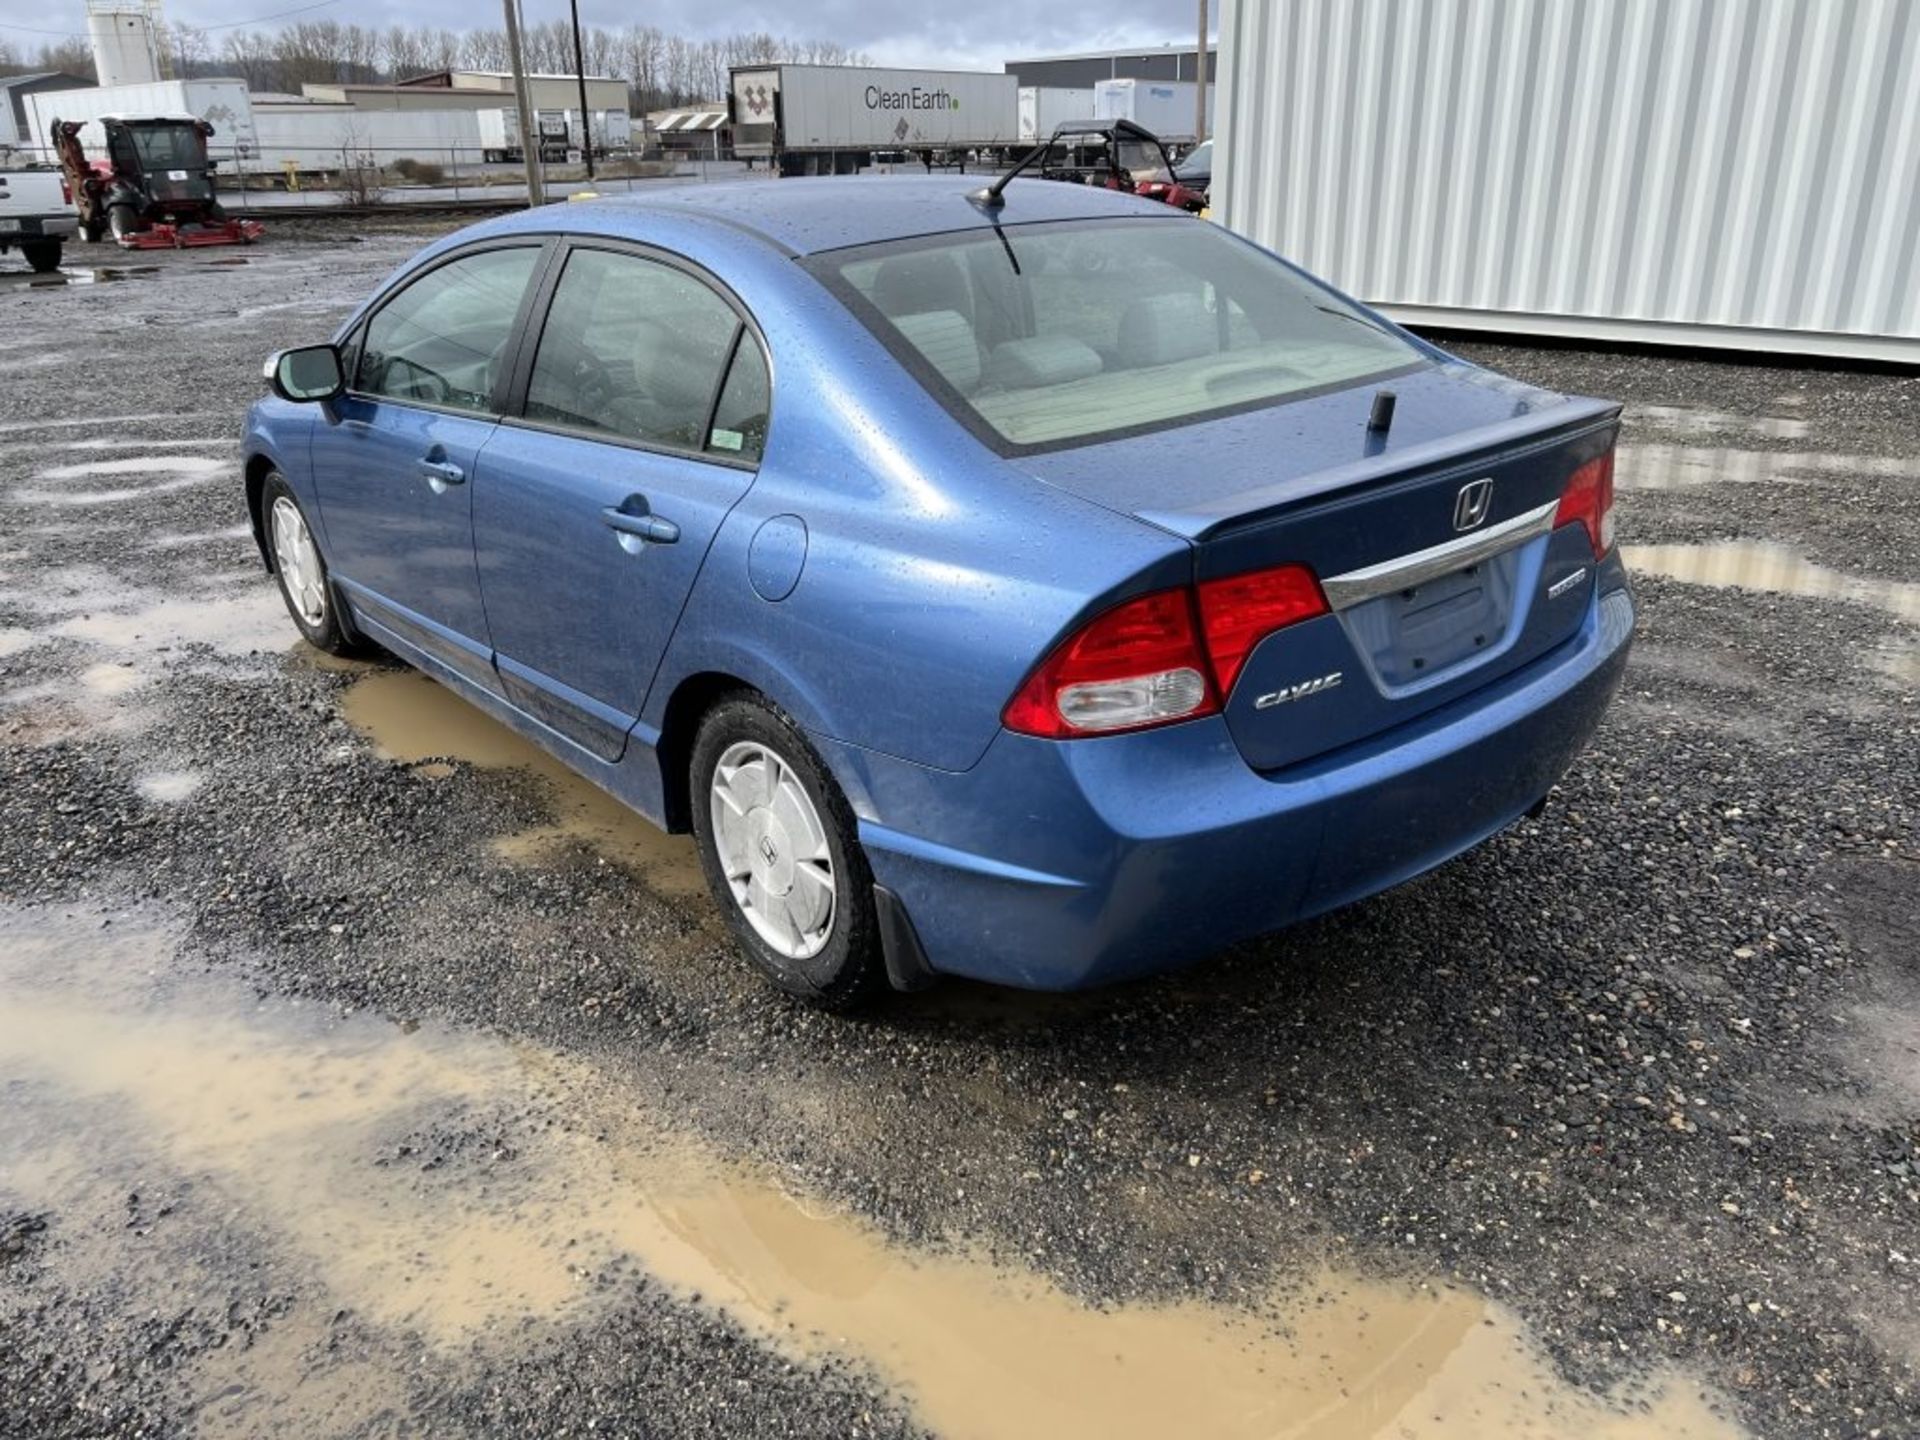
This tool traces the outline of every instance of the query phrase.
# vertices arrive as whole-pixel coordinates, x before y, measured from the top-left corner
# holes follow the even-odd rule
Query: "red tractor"
[[[1069,122],[1058,125],[1039,164],[1041,177],[1122,190],[1196,212],[1205,206],[1204,195],[1180,183],[1163,143],[1151,132],[1122,118],[1103,121]]]
[[[145,249],[250,243],[265,231],[256,221],[228,219],[217,199],[207,144],[214,127],[195,116],[100,116],[107,143],[107,159],[88,161],[79,138],[82,123],[54,120],[50,139],[79,212],[81,232],[89,242],[110,237],[124,249]]]

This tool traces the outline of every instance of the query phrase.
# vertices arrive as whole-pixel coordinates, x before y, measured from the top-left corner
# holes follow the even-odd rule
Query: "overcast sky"
[[[1012,56],[1128,45],[1191,44],[1197,21],[1195,0],[650,0],[581,0],[582,23],[615,27],[646,22],[695,37],[752,29],[833,41],[868,51],[880,63],[995,69]],[[379,0],[335,0],[284,20],[329,18],[380,27],[399,21],[456,28],[501,24],[499,0],[411,0],[404,8]],[[83,0],[0,0],[0,35],[17,51],[33,51],[52,30],[85,33]],[[164,0],[169,19],[209,27],[291,9],[302,0]],[[566,0],[521,0],[527,22],[567,17]]]

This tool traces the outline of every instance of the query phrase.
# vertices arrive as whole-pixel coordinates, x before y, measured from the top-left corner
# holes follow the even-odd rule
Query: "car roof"
[[[791,254],[804,254],[944,232],[1074,219],[1124,217],[1169,218],[1181,215],[1165,205],[1097,187],[1021,178],[1007,187],[1004,207],[988,213],[966,197],[992,181],[992,172],[965,175],[820,177],[750,180],[641,189],[564,207],[567,230],[642,239],[645,219],[666,212],[709,219],[755,235]]]

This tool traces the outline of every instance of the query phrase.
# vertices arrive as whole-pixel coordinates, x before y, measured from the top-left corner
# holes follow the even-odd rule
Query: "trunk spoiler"
[[[1343,464],[1177,509],[1161,510],[1146,507],[1133,511],[1137,518],[1196,543],[1227,529],[1269,518],[1290,507],[1335,492],[1457,464],[1465,467],[1487,452],[1515,450],[1549,439],[1558,442],[1578,432],[1617,422],[1621,407],[1617,403],[1576,397],[1556,405],[1436,439],[1387,450]]]

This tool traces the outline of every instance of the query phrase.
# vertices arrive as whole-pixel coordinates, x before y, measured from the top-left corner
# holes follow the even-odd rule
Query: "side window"
[[[742,331],[715,410],[707,448],[714,453],[757,462],[764,451],[770,405],[770,383],[764,355],[752,334]]]
[[[385,304],[365,326],[354,388],[364,394],[479,412],[487,411],[514,319],[539,252],[533,245],[480,252],[432,269]]]
[[[586,249],[573,251],[554,294],[530,377],[526,417],[670,448],[697,451],[706,448],[708,417],[740,323],[731,307],[702,282],[671,266],[626,254]]]

